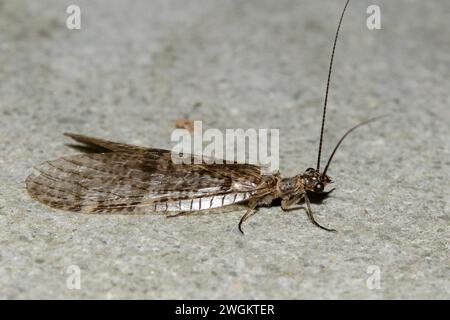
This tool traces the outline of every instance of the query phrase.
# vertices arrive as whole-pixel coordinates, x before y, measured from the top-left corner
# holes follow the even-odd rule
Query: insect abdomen
[[[210,209],[217,208],[225,206],[234,204],[248,200],[252,196],[252,192],[245,192],[241,193],[237,193],[221,195],[209,196],[200,198],[190,199],[183,199],[179,200],[156,203],[155,202],[153,210],[156,211],[164,212],[177,211],[194,211]]]

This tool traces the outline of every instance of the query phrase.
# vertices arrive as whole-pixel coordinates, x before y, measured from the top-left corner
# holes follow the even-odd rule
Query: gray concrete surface
[[[390,117],[359,130],[345,142],[329,172],[336,180],[337,191],[320,205],[313,205],[319,221],[340,231],[335,235],[311,226],[303,210],[285,213],[278,207],[264,208],[247,223],[245,237],[238,234],[237,223],[243,211],[167,219],[161,216],[85,215],[53,210],[30,199],[23,185],[34,164],[72,153],[62,132],[70,131],[155,147],[171,148],[170,136],[174,121],[187,115],[212,128],[279,128],[282,174],[289,176],[315,164],[320,115],[332,38],[343,1],[284,0],[278,1],[29,1],[0,1],[0,298],[174,298],[279,299],[342,298],[347,299],[450,298],[449,260],[450,162],[450,46],[449,29],[450,3],[446,1],[352,1],[338,46],[325,143],[325,156],[344,130],[362,120],[385,113]],[[382,30],[369,31],[365,25],[367,5],[377,3],[382,9]],[[66,6],[75,3],[82,9],[82,30],[65,29]],[[73,264],[81,269],[81,289],[67,289],[67,268]],[[379,267],[380,288],[370,289],[377,273]]]

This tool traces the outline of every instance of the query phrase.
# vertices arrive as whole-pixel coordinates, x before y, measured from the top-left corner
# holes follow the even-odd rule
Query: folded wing
[[[191,211],[215,208],[241,202],[265,193],[269,190],[270,179],[262,175],[258,166],[243,164],[174,164],[171,159],[171,151],[146,148],[78,135],[68,134],[67,135],[91,148],[98,148],[98,153],[79,154],[45,162],[35,167],[35,172],[27,178],[26,183],[29,194],[39,201],[54,208],[91,213],[96,212],[119,212],[184,211]]]

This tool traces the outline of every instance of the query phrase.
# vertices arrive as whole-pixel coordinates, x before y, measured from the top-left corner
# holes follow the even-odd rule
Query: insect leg
[[[256,210],[255,210],[258,205],[260,199],[255,199],[254,201],[250,202],[249,203],[249,207],[245,214],[242,216],[240,220],[238,226],[239,230],[243,235],[244,233],[242,227],[243,222],[247,220],[249,217],[255,213],[256,213]]]
[[[300,202],[303,197],[303,194],[301,194],[299,195],[294,197],[290,199],[284,200],[281,201],[281,207],[283,211],[290,211],[296,208],[289,208],[293,205],[299,202]]]
[[[310,203],[309,199],[307,194],[305,192],[304,197],[307,207],[307,212],[308,216],[312,223],[318,227],[327,231],[334,232],[336,232],[336,230],[327,228],[319,224],[314,218]]]

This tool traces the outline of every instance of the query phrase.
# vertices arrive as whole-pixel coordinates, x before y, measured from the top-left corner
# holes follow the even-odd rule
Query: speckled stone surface
[[[75,1],[82,9],[82,30],[69,30],[65,27],[66,7],[74,1],[0,1],[0,298],[117,298],[180,299],[184,298],[267,299],[338,298],[351,299],[450,298],[450,187],[450,42],[449,33],[450,1],[353,1],[349,8],[338,45],[325,140],[325,157],[345,129],[374,115],[389,114],[387,118],[360,129],[343,144],[329,172],[335,180],[336,191],[321,204],[312,205],[319,222],[339,230],[337,234],[327,233],[310,224],[303,209],[286,213],[278,207],[263,208],[246,223],[246,236],[239,235],[237,223],[244,209],[226,213],[166,219],[162,216],[86,215],[53,210],[28,198],[23,181],[36,163],[72,153],[62,132],[76,132],[148,146],[170,148],[174,120],[186,117],[202,120],[205,128],[280,128],[280,169],[287,177],[315,165],[321,108],[332,39],[343,1],[284,0],[220,1]],[[367,5],[379,4],[382,16],[382,30],[366,29]],[[81,289],[70,290],[67,269],[73,264],[81,269]]]

